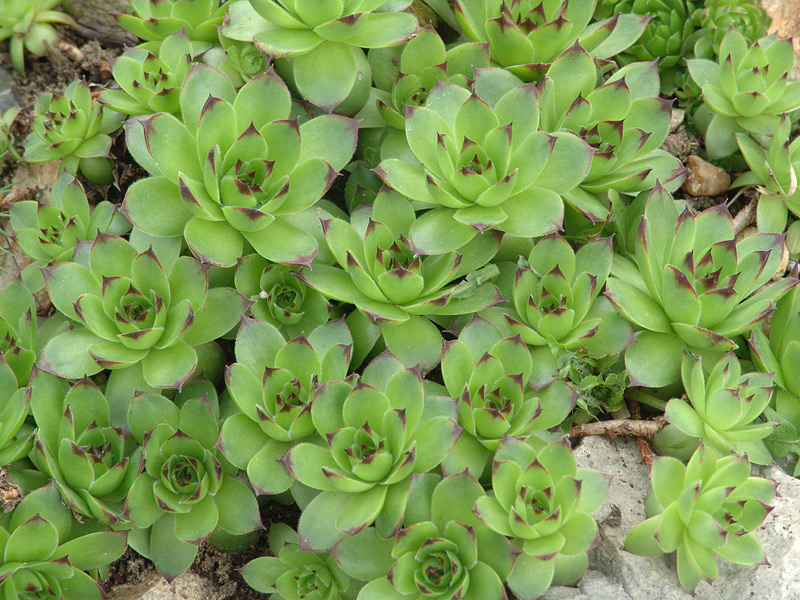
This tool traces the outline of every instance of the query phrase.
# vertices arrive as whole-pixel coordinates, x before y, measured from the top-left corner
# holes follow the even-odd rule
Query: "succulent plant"
[[[149,557],[164,576],[171,579],[187,569],[195,558],[199,546],[216,531],[229,535],[243,535],[262,527],[257,503],[252,491],[235,477],[235,469],[220,459],[215,446],[219,436],[218,417],[206,397],[187,400],[180,408],[159,394],[143,393],[133,398],[128,413],[128,421],[134,437],[143,447],[143,459],[126,501],[125,512],[137,527],[147,532],[134,548]]]
[[[355,534],[374,522],[380,536],[393,536],[400,528],[406,508],[409,486],[413,473],[426,473],[438,465],[456,441],[461,428],[455,422],[456,409],[452,399],[425,397],[419,370],[406,368],[389,353],[384,353],[368,365],[361,377],[354,376],[344,381],[326,383],[318,388],[311,409],[312,420],[317,431],[327,442],[323,445],[305,441],[290,448],[282,460],[289,473],[304,485],[321,492],[303,509],[298,530],[305,549],[328,550],[348,534]]]
[[[45,284],[41,268],[73,259],[76,246],[81,242],[93,242],[98,233],[124,234],[131,226],[113,204],[102,200],[91,209],[82,186],[71,174],[63,173],[51,190],[49,204],[41,204],[32,200],[24,200],[12,203],[10,220],[15,240],[23,252],[34,261],[22,270],[22,279],[31,290],[35,292],[43,288]]]
[[[796,215],[800,214],[800,191],[797,186],[797,174],[800,169],[800,138],[795,138],[790,144],[791,128],[791,121],[785,113],[780,119],[779,125],[768,140],[768,145],[763,145],[765,141],[745,133],[733,133],[741,153],[751,170],[740,175],[731,184],[732,188],[753,185],[761,192],[757,209],[757,221],[759,231],[780,233],[786,230],[789,212]]]
[[[754,364],[762,372],[772,374],[775,386],[771,406],[775,412],[766,411],[769,417],[790,427],[790,433],[786,439],[768,439],[764,441],[776,459],[786,455],[789,449],[777,452],[780,442],[784,441],[791,444],[792,451],[797,453],[797,447],[792,443],[798,439],[798,435],[792,435],[800,425],[800,382],[792,375],[796,365],[800,363],[800,337],[797,332],[800,327],[800,298],[796,288],[794,288],[777,302],[767,336],[758,327],[752,331],[750,339],[751,355]],[[775,431],[775,438],[783,433],[780,428]]]
[[[467,87],[468,82],[474,77],[474,69],[490,67],[487,44],[469,43],[455,45],[448,50],[438,33],[429,24],[403,46],[370,50],[369,57],[372,73],[377,87],[385,93],[378,95],[376,102],[382,121],[387,125],[401,131],[405,129],[405,107],[424,105],[428,95],[439,80]]]
[[[217,41],[217,28],[222,25],[228,5],[220,0],[132,0],[129,6],[130,10],[128,14],[114,14],[120,25],[147,43],[139,45],[158,55],[161,43],[172,34],[184,30],[189,38],[194,44],[195,52],[201,52]]]
[[[442,375],[448,396],[456,398],[458,403],[458,422],[464,429],[455,446],[443,461],[443,471],[448,474],[459,473],[467,467],[476,478],[481,477],[501,443],[507,436],[520,438],[540,434],[562,422],[575,404],[575,390],[561,380],[537,391],[527,383],[533,372],[534,360],[520,336],[506,338],[488,321],[475,317],[461,330],[458,340],[446,341],[442,359]]]
[[[788,278],[770,282],[782,258],[783,238],[776,234],[758,234],[736,241],[731,217],[724,205],[717,205],[696,215],[687,207],[681,214],[677,205],[662,188],[657,187],[649,197],[634,243],[633,261],[616,254],[605,294],[630,322],[644,330],[626,352],[626,364],[632,380],[651,387],[662,387],[678,378],[684,349],[716,361],[725,353],[738,347],[740,336],[749,333],[774,310],[774,302],[796,285],[798,279]]]
[[[46,56],[48,45],[55,46],[59,38],[58,34],[52,24],[57,23],[74,26],[75,22],[71,17],[55,9],[62,0],[0,0],[0,41],[9,39],[9,49],[12,65],[18,72],[25,74],[25,51],[34,56]]]
[[[599,296],[611,271],[613,257],[610,238],[585,243],[576,253],[565,239],[557,234],[551,234],[537,241],[526,261],[520,260],[512,286],[503,290],[504,296],[512,300],[515,311],[506,310],[506,320],[512,332],[519,335],[526,344],[547,350],[534,353],[537,361],[548,361],[547,352],[557,358],[567,353],[587,354],[596,358],[618,354],[631,342],[632,332],[625,319],[617,318],[603,309],[604,299]]]
[[[219,45],[214,46],[201,55],[203,62],[224,72],[237,88],[244,84],[252,78],[267,71],[271,61],[251,42],[233,40],[219,33]]]
[[[111,145],[111,134],[119,128],[124,118],[122,114],[103,107],[93,99],[86,83],[76,80],[67,87],[63,95],[48,93],[43,94],[37,99],[34,110],[33,130],[25,141],[24,162],[38,163],[61,159],[63,170],[75,175],[79,169],[88,180],[99,185],[107,185],[113,181],[112,168],[108,155]]]
[[[778,130],[782,115],[800,109],[800,82],[788,82],[787,78],[793,67],[794,55],[791,43],[773,36],[762,38],[752,45],[739,30],[730,29],[722,39],[719,52],[719,64],[706,59],[695,59],[687,60],[689,71],[695,82],[701,87],[704,102],[713,113],[705,133],[706,148],[711,158],[725,158],[737,150],[736,140],[732,134],[736,132],[749,133],[755,136],[769,136]]]
[[[6,399],[0,413],[0,460],[3,465],[9,465],[14,462],[27,457],[33,446],[36,431],[34,426],[26,421],[30,411],[30,396],[28,388],[20,388],[15,373],[2,357],[0,357],[0,394]]]
[[[766,35],[770,23],[770,19],[763,7],[757,0],[706,0],[699,16],[704,33],[695,43],[694,50],[696,57],[713,59],[719,55],[722,40],[727,31],[731,27],[741,32],[747,40],[751,43]]]
[[[614,5],[615,12],[623,14],[634,13],[648,19],[647,25],[636,45],[632,46],[622,53],[621,57],[625,62],[658,60],[658,65],[661,72],[661,89],[666,95],[671,95],[675,88],[675,78],[679,63],[683,58],[691,55],[696,41],[702,34],[699,13],[693,0],[624,0]]]
[[[28,385],[29,378],[33,367],[41,350],[42,336],[39,330],[39,322],[35,300],[29,289],[18,279],[7,284],[0,292],[0,349],[4,360],[14,373],[20,386]]]
[[[398,12],[410,4],[410,0],[389,3],[385,0],[326,0],[317,3],[295,2],[288,0],[250,0],[250,2],[237,2],[232,5],[222,35],[246,42],[253,41],[264,54],[276,60],[276,68],[307,100],[328,112],[335,109],[343,114],[354,114],[366,104],[369,95],[371,72],[363,48],[380,48],[400,44],[417,31],[417,20],[410,14]]]
[[[360,588],[359,582],[353,580],[340,568],[332,557],[326,553],[304,551],[299,549],[299,539],[297,533],[284,523],[275,523],[270,527],[269,538],[269,546],[272,556],[259,557],[247,563],[241,570],[242,576],[251,588],[268,595],[274,600],[355,600]]]
[[[605,60],[625,50],[639,38],[647,22],[645,18],[635,14],[617,15],[603,21],[591,23],[596,0],[518,0],[510,3],[499,0],[454,0],[453,7],[456,21],[465,37],[472,42],[488,42],[492,60],[527,82],[540,79],[554,59],[568,48],[578,43],[595,58]]]
[[[394,563],[390,568],[388,577],[376,578],[365,586],[358,597],[362,600],[415,600],[461,598],[465,600],[505,600],[507,596],[502,582],[510,570],[513,559],[512,548],[507,539],[488,528],[471,512],[475,501],[484,495],[483,487],[468,473],[459,473],[436,482],[432,474],[429,489],[422,497],[424,506],[416,510],[394,541],[391,552]],[[350,551],[354,543],[344,550],[334,549],[334,557],[344,561],[345,551]],[[355,556],[362,561],[370,559],[365,551],[355,547]]]
[[[108,597],[100,586],[86,571],[105,567],[122,556],[126,548],[126,531],[95,531],[82,534],[72,523],[73,519],[54,487],[50,485],[33,491],[16,507],[13,514],[0,529],[0,552],[2,556],[3,573],[0,577],[0,590],[8,600],[26,600],[36,598],[49,598],[63,600],[102,600]]]
[[[302,332],[309,332],[327,322],[331,313],[329,304],[321,294],[307,285],[296,276],[297,269],[284,265],[271,263],[257,254],[250,254],[241,258],[236,266],[235,284],[238,291],[253,302],[249,310],[255,318],[269,323],[291,338],[299,336]]]
[[[477,498],[474,508],[475,514],[492,530],[511,539],[518,553],[506,581],[511,591],[521,598],[536,598],[552,584],[574,585],[584,573],[588,563],[586,552],[599,543],[597,525],[590,515],[603,503],[608,489],[608,479],[596,472],[577,468],[574,456],[566,438],[546,445],[538,444],[538,450],[520,439],[506,438],[495,454],[492,476],[492,494]]]
[[[234,466],[246,471],[253,488],[259,493],[280,493],[290,488],[295,481],[278,462],[294,444],[304,440],[314,441],[318,436],[310,411],[318,387],[332,381],[344,380],[347,374],[352,342],[349,331],[342,320],[331,322],[305,335],[286,341],[271,324],[246,318],[237,334],[236,351],[237,362],[226,368],[226,382],[230,395],[240,412],[227,418],[221,430],[219,446],[223,453]]]
[[[32,378],[30,392],[31,411],[38,427],[31,459],[40,471],[52,478],[66,504],[75,512],[108,524],[114,524],[127,520],[121,514],[124,500],[136,474],[141,453],[138,447],[130,456],[126,455],[125,441],[120,430],[110,426],[110,416],[108,404],[104,395],[89,379],[83,379],[64,393],[64,385],[54,377],[38,370]]]
[[[133,116],[164,112],[175,114],[180,112],[180,89],[192,63],[193,51],[192,43],[187,36],[184,29],[166,37],[161,44],[157,55],[143,48],[129,49],[114,61],[113,72],[114,79],[121,89],[108,89],[101,92],[99,99],[101,103],[118,112]]]
[[[150,386],[178,389],[186,382],[197,366],[198,357],[194,348],[224,335],[238,323],[250,302],[230,287],[208,288],[208,267],[189,257],[180,257],[172,264],[162,265],[151,248],[139,254],[127,240],[99,233],[83,264],[72,262],[59,263],[45,270],[47,288],[54,307],[80,325],[51,339],[42,351],[41,368],[64,378],[78,378],[96,373],[104,368],[119,369],[136,365]]]
[[[701,580],[712,582],[717,576],[716,554],[729,561],[744,565],[766,564],[766,558],[755,532],[771,509],[767,505],[774,496],[775,484],[765,479],[749,477],[750,466],[746,458],[732,455],[716,458],[712,450],[701,445],[694,453],[686,466],[673,457],[656,457],[651,472],[652,487],[645,504],[645,513],[648,518],[634,527],[626,538],[625,549],[636,554],[651,556],[677,551],[677,569],[680,582],[685,589],[693,591]]]
[[[578,185],[563,195],[567,205],[592,223],[608,219],[610,209],[608,195],[610,190],[624,194],[635,194],[652,188],[658,180],[671,193],[682,183],[686,171],[678,160],[661,148],[670,130],[671,103],[659,97],[659,78],[656,62],[630,64],[618,70],[598,88],[595,82],[595,64],[588,53],[579,46],[574,46],[557,57],[539,87],[540,129],[547,132],[570,131],[580,136],[594,149],[589,170]],[[498,82],[487,70],[476,75],[476,89],[479,94],[497,94]]]
[[[12,107],[3,112],[0,118],[0,167],[2,167],[7,157],[11,157],[14,160],[20,160],[21,156],[15,147],[15,139],[11,132],[11,127],[16,117],[22,108],[19,107]]]
[[[251,79],[237,92],[226,75],[207,65],[195,64],[186,79],[180,95],[182,121],[165,112],[127,125],[127,142],[132,155],[152,176],[135,182],[127,191],[122,210],[137,227],[154,236],[184,236],[192,252],[201,260],[220,266],[233,266],[249,247],[271,261],[293,264],[309,264],[317,251],[317,240],[307,231],[309,218],[318,224],[318,217],[304,212],[321,198],[355,150],[356,122],[339,116],[321,116],[301,123],[290,119],[291,97],[284,83],[272,71]]]
[[[387,189],[380,192],[373,206],[365,205],[351,214],[351,224],[338,219],[323,221],[326,242],[341,269],[321,264],[299,270],[299,277],[311,287],[328,297],[352,304],[372,322],[380,326],[387,348],[410,366],[421,363],[425,372],[437,364],[441,356],[441,335],[435,325],[425,317],[432,315],[454,315],[475,312],[495,303],[499,300],[496,288],[490,282],[468,281],[457,283],[458,279],[471,274],[491,261],[499,246],[499,236],[488,234],[474,238],[458,252],[453,251],[433,256],[420,257],[407,237],[417,221],[411,203],[399,194]],[[356,338],[356,346],[370,345]],[[367,347],[358,353],[365,354],[371,349]]]
[[[769,403],[773,388],[771,373],[752,373],[742,374],[740,362],[731,351],[714,365],[706,379],[703,369],[703,361],[698,357],[686,355],[682,365],[681,374],[688,401],[681,398],[673,398],[667,403],[665,415],[670,424],[682,433],[683,437],[696,438],[721,456],[733,453],[746,456],[752,462],[758,464],[769,464],[773,460],[763,441],[775,428],[777,424],[758,420]],[[655,441],[660,453],[665,454],[673,444],[669,442],[670,433],[665,430],[660,431]],[[664,439],[667,444],[660,444],[660,439]]]
[[[535,85],[531,84],[511,89],[491,105],[478,96],[454,84],[439,82],[430,93],[425,106],[409,108],[407,112],[406,135],[411,150],[421,166],[396,158],[385,158],[375,171],[387,185],[411,199],[437,207],[422,215],[410,229],[410,242],[423,254],[439,254],[458,249],[481,232],[494,229],[519,237],[537,237],[554,231],[561,227],[564,210],[561,196],[578,186],[589,170],[593,150],[581,139],[569,132],[549,134],[539,131],[540,113]]]

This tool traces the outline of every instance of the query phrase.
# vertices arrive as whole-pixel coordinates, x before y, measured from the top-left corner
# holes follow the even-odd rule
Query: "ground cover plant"
[[[750,464],[777,463],[796,476],[800,448],[800,311],[797,287],[800,84],[787,79],[795,58],[789,41],[766,35],[766,17],[755,0],[228,0],[134,0],[118,22],[142,42],[119,55],[102,90],[78,80],[36,101],[27,138],[14,139],[15,109],[0,120],[0,161],[34,163],[60,160],[59,178],[48,199],[19,199],[8,208],[8,235],[28,259],[20,277],[0,290],[0,466],[24,500],[0,516],[0,586],[5,598],[100,598],[110,564],[131,547],[170,581],[189,568],[204,543],[240,553],[258,538],[266,499],[297,508],[299,520],[269,526],[267,552],[244,565],[241,575],[250,587],[277,600],[534,599],[553,585],[576,585],[600,539],[592,514],[604,503],[609,483],[602,473],[578,468],[568,434],[572,425],[627,415],[626,404],[669,423],[657,434],[646,520],[631,530],[624,547],[641,555],[677,552],[677,579],[689,591],[717,576],[716,556],[743,565],[765,564],[756,530],[769,513],[775,484],[750,475]],[[58,39],[51,23],[72,24],[50,1],[0,0],[0,34],[18,71]],[[703,208],[680,190],[689,171],[665,146],[677,109],[709,160],[734,173],[739,196]],[[142,175],[123,182],[116,164],[124,151]],[[757,217],[750,235],[742,235],[741,197]],[[122,202],[94,201],[99,189],[122,192]]]

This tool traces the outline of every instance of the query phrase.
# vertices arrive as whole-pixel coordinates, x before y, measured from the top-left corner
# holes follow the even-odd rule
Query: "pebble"
[[[687,165],[689,172],[688,176],[682,187],[684,191],[694,197],[707,196],[714,196],[723,193],[729,189],[731,182],[731,178],[727,171],[711,164],[696,155],[688,156]]]
[[[19,105],[18,99],[13,88],[13,76],[8,70],[3,67],[0,67],[0,115],[7,110]]]

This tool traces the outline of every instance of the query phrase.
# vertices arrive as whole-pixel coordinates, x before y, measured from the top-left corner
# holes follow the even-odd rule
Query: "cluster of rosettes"
[[[0,517],[3,598],[101,598],[95,580],[127,546],[150,559],[168,579],[188,569],[205,541],[238,551],[254,541],[262,524],[257,496],[270,495],[301,508],[296,531],[278,523],[269,531],[271,556],[252,560],[241,571],[251,587],[282,600],[493,600],[538,598],[551,585],[575,585],[588,567],[587,552],[601,541],[592,514],[604,501],[609,483],[603,475],[578,467],[566,434],[571,426],[623,407],[626,383],[669,422],[656,439],[658,451],[680,457],[657,459],[646,520],[629,535],[627,549],[649,555],[677,551],[679,581],[688,589],[717,575],[714,553],[740,564],[761,564],[764,556],[754,532],[769,510],[773,486],[749,476],[749,465],[781,458],[796,468],[800,436],[800,388],[793,377],[800,360],[797,278],[784,276],[785,226],[791,212],[800,215],[800,142],[791,139],[800,83],[787,81],[794,60],[789,42],[763,37],[762,12],[748,0],[712,0],[700,8],[688,0],[429,0],[423,4],[451,27],[457,39],[418,19],[421,0],[136,0],[118,22],[145,42],[124,52],[112,65],[115,84],[99,92],[81,81],[38,100],[24,161],[60,160],[63,171],[48,200],[15,202],[9,212],[14,241],[32,260],[0,297],[0,463],[28,496],[12,515]],[[667,92],[680,96],[711,157],[751,166],[733,185],[756,185],[765,192],[757,211],[759,233],[741,238],[724,203],[699,212],[672,197],[687,175],[682,163],[662,148],[673,124]],[[48,22],[64,21],[48,1],[0,0],[0,39],[11,36],[11,59],[19,69],[23,43],[33,55],[53,40]],[[124,183],[110,161],[114,133],[123,122],[126,149],[147,175],[127,186],[122,204],[90,203],[79,176],[99,186]],[[17,155],[9,132],[13,111],[0,124],[0,158]],[[45,289],[55,311],[48,318],[32,296]]]

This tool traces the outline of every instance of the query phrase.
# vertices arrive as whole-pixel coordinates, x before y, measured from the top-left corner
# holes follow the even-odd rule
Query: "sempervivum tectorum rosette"
[[[369,64],[364,53],[364,48],[381,48],[401,44],[417,31],[417,22],[413,15],[402,12],[412,1],[388,2],[384,0],[318,0],[314,2],[287,0],[252,0],[232,3],[223,34],[234,39],[254,43],[266,55],[276,59],[276,67],[307,100],[329,112],[335,109],[340,113],[352,115],[362,108],[369,98],[371,78]]]
[[[318,389],[311,410],[312,419],[318,433],[327,441],[323,444],[304,442],[292,447],[282,459],[289,473],[301,483],[320,492],[304,509],[299,522],[298,534],[304,539],[304,546],[312,550],[328,550],[347,535],[357,533],[374,522],[381,537],[393,536],[402,524],[413,474],[427,473],[438,465],[456,441],[461,428],[455,422],[456,408],[452,399],[426,397],[419,370],[406,368],[389,353],[383,353],[368,366],[361,377],[354,376],[344,381],[330,381]]]
[[[122,210],[136,226],[157,237],[183,235],[196,257],[219,266],[234,266],[248,244],[263,256],[275,262],[309,264],[317,252],[317,240],[308,232],[310,219],[318,226],[318,217],[303,212],[319,200],[355,151],[356,123],[343,117],[321,116],[302,123],[290,118],[292,102],[287,86],[272,71],[253,78],[237,91],[222,71],[197,63],[186,78],[180,97],[182,120],[163,112],[142,121],[129,122],[127,129],[128,146],[135,159],[152,175],[133,184],[126,195]],[[304,143],[304,136],[314,141]]]
[[[796,278],[787,278],[769,282],[777,271],[783,253],[783,236],[774,234],[758,234],[736,241],[731,217],[724,205],[712,207],[696,215],[688,208],[680,214],[678,206],[662,188],[657,187],[649,197],[635,240],[633,261],[616,254],[606,294],[628,320],[645,331],[638,334],[638,341],[627,349],[626,362],[632,380],[653,387],[663,386],[679,378],[683,349],[715,360],[741,344],[741,336],[747,334],[774,310],[774,302],[798,283]]]
[[[557,56],[578,41],[594,58],[607,59],[627,48],[639,38],[647,22],[646,18],[635,14],[617,15],[600,22],[591,23],[596,0],[516,0],[512,2],[501,0],[455,0],[453,7],[457,23],[465,37],[471,41],[489,43],[492,60],[526,81],[538,80]]]
[[[604,502],[608,489],[608,479],[596,472],[578,468],[567,438],[546,445],[538,443],[536,448],[517,438],[506,438],[495,455],[492,473],[492,494],[477,498],[473,511],[492,530],[510,538],[518,553],[506,582],[512,591],[521,598],[537,598],[552,584],[573,586],[584,573],[588,563],[587,551],[599,543],[597,524],[590,515]]]
[[[331,322],[309,333],[287,342],[273,326],[261,321],[245,319],[240,327],[235,348],[237,361],[226,369],[226,384],[231,397],[239,411],[226,419],[221,431],[219,447],[233,465],[246,471],[253,487],[261,493],[280,493],[290,488],[294,481],[278,461],[294,445],[302,441],[321,441],[312,420],[311,406],[318,387],[330,381],[343,380],[347,374],[352,344],[350,333],[342,320]]]
[[[761,38],[753,45],[739,30],[731,29],[726,32],[720,45],[718,63],[707,59],[692,59],[687,61],[690,75],[701,88],[706,111],[711,112],[704,119],[708,124],[705,133],[706,150],[711,158],[723,158],[736,152],[737,146],[733,133],[746,133],[753,136],[764,145],[768,145],[767,138],[778,130],[783,114],[795,112],[800,106],[800,81],[787,81],[794,64],[794,53],[790,40],[780,40],[775,36]]]
[[[250,302],[231,288],[208,288],[208,267],[189,257],[180,257],[171,264],[162,264],[151,249],[138,253],[129,242],[117,237],[100,234],[88,253],[87,265],[71,262],[57,264],[44,272],[50,298],[59,311],[80,325],[51,339],[43,349],[40,367],[61,377],[76,378],[97,373],[104,368],[117,369],[136,366],[149,384],[155,387],[180,388],[195,370],[199,358],[194,347],[211,341],[225,334],[237,324]]]
[[[421,164],[413,164],[397,158],[384,159],[375,171],[390,187],[412,199],[436,207],[422,215],[410,229],[410,241],[424,254],[439,254],[460,248],[480,232],[495,228],[512,236],[529,237],[549,233],[561,227],[564,211],[561,196],[576,187],[588,172],[593,151],[585,142],[569,132],[547,133],[539,131],[540,112],[535,84],[529,84],[511,89],[491,104],[480,97],[454,84],[440,83],[431,91],[425,106],[407,108],[405,133],[410,149]]]
[[[437,364],[441,356],[442,338],[436,326],[428,317],[439,315],[459,315],[478,311],[499,301],[499,293],[491,282],[480,283],[480,279],[457,282],[462,278],[485,266],[496,253],[499,245],[499,236],[492,234],[475,237],[459,250],[431,256],[420,256],[408,237],[417,222],[411,203],[395,192],[386,189],[379,193],[373,206],[363,205],[351,215],[351,224],[337,218],[323,221],[326,242],[340,268],[319,264],[301,270],[298,276],[310,286],[329,298],[355,305],[362,317],[381,327],[380,332],[388,348],[407,365],[419,365],[426,371]],[[359,362],[376,342],[377,338],[355,337],[355,352]]]

